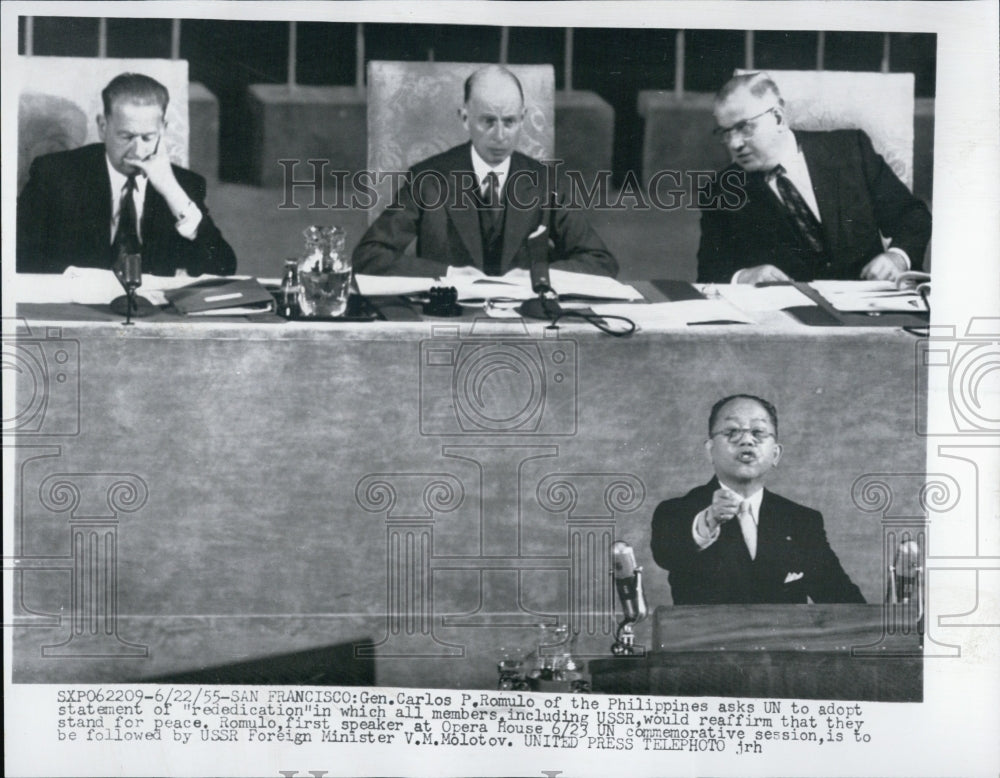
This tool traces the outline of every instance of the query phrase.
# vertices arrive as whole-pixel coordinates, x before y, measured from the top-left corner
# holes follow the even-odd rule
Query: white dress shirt
[[[509,156],[496,166],[491,166],[481,158],[474,146],[471,146],[471,153],[473,169],[477,181],[477,185],[481,194],[485,194],[484,189],[486,177],[491,171],[498,176],[498,190],[501,194],[504,190],[505,182],[508,175],[511,161]]]
[[[787,135],[788,139],[785,147],[779,155],[776,164],[782,165],[785,170],[785,175],[798,191],[818,222],[822,225],[822,220],[805,157],[794,137],[794,133],[790,131]],[[777,185],[777,176],[772,174],[766,174],[766,183],[780,202],[784,202]],[[885,250],[895,253],[902,257],[905,263],[903,270],[909,270],[911,266],[910,259],[904,250],[894,247],[889,247]],[[730,283],[738,283],[738,279],[742,272],[742,268],[734,274]]]
[[[717,525],[712,533],[707,530],[707,519],[712,507],[708,507],[696,515],[692,524],[692,536],[699,548],[703,550],[713,544],[721,534],[721,525]],[[753,521],[753,533],[759,523],[760,508],[763,495],[763,487],[744,499],[749,504]],[[721,486],[739,495],[736,490],[720,482]],[[731,521],[738,521],[738,517],[734,517]],[[746,533],[747,529],[741,527]]]
[[[818,222],[822,223],[822,219],[816,199],[805,157],[795,140],[793,134],[789,133],[790,143],[779,157],[778,163],[784,167],[786,176],[799,192]],[[770,174],[766,176],[767,183],[779,200],[783,201],[778,188],[776,175]]]

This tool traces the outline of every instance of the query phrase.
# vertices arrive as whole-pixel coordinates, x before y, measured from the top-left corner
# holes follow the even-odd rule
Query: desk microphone
[[[891,576],[892,598],[895,603],[909,603],[915,596],[919,596],[919,580],[922,570],[920,548],[916,541],[911,539],[907,539],[900,542],[896,551],[893,564],[890,570]]]
[[[643,620],[647,614],[647,607],[643,591],[641,578],[642,568],[637,566],[633,548],[627,543],[623,541],[615,541],[612,546],[612,552],[613,572],[616,590],[624,612],[625,620],[632,623]]]
[[[154,313],[158,310],[149,300],[136,294],[136,290],[142,285],[142,257],[137,245],[129,248],[122,248],[116,255],[111,268],[116,278],[127,293],[112,300],[109,308],[115,313],[126,316],[125,324],[132,325],[132,317],[145,317]]]
[[[552,321],[564,313],[558,303],[558,297],[552,288],[549,276],[549,264],[546,250],[533,250],[529,269],[533,292],[537,294],[538,298],[525,301],[518,309],[519,313],[525,317]],[[538,236],[544,237],[544,225],[537,230]],[[534,233],[529,239],[537,238]]]

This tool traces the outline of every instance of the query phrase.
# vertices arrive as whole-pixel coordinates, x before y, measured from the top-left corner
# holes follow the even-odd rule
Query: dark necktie
[[[815,253],[820,253],[824,252],[824,246],[821,225],[803,198],[801,194],[787,176],[783,165],[778,165],[772,170],[778,190],[789,214],[799,233]]]
[[[484,272],[490,275],[497,275],[500,271],[502,236],[502,228],[504,212],[504,207],[501,201],[499,178],[495,171],[490,171],[483,180],[484,187],[481,193],[482,203],[480,210],[480,225],[484,250]]]
[[[492,233],[498,232],[501,224],[503,212],[503,205],[500,199],[499,178],[496,172],[491,171],[486,176],[484,182],[483,194],[484,202],[487,218],[487,223]]]
[[[136,190],[135,174],[129,176],[123,190],[120,205],[118,228],[112,245],[113,249],[113,256],[116,257],[123,253],[128,254],[135,254],[140,253],[141,249],[137,226],[137,217],[133,194]]]

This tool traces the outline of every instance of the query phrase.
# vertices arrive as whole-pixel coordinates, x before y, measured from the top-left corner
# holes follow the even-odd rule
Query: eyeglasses
[[[775,433],[762,428],[732,428],[727,428],[711,434],[711,437],[725,436],[730,444],[740,443],[746,433],[750,433],[751,436],[756,443],[762,443],[771,438],[775,438]]]
[[[757,128],[756,120],[774,111],[779,106],[773,106],[763,112],[748,118],[726,128],[718,127],[713,130],[713,134],[720,143],[728,143],[734,134],[745,140],[753,136]]]

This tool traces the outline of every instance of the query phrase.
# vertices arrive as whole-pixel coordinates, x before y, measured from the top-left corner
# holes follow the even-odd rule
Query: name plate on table
[[[653,651],[669,652],[692,651],[847,651],[869,647],[875,652],[919,651],[921,638],[916,619],[916,608],[884,604],[818,604],[806,605],[741,604],[733,605],[657,606],[653,619]]]

